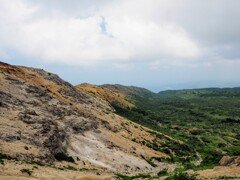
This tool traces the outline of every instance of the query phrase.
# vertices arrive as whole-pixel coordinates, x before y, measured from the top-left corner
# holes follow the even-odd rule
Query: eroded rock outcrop
[[[230,166],[235,165],[236,166],[240,166],[240,156],[231,156],[233,157],[227,156],[223,156],[221,160],[219,161],[219,165],[222,166]]]

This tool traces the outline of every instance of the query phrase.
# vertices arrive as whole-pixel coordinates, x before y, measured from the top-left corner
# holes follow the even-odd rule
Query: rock
[[[66,143],[63,143],[66,141],[67,137],[66,133],[64,129],[60,128],[56,125],[54,127],[50,127],[48,134],[47,138],[48,137],[44,143],[43,144],[44,147],[48,148],[51,153],[51,155],[53,155],[59,152],[66,152]]]
[[[98,122],[93,120],[81,118],[82,119],[79,119],[69,120],[68,125],[73,129],[75,133],[82,133],[86,131],[91,130],[97,129],[98,125]]]
[[[219,161],[219,165],[222,166],[228,166],[233,165],[240,166],[240,156],[232,156],[234,157],[227,156],[223,156],[221,160]]]
[[[5,141],[8,142],[13,142],[17,140],[18,140],[18,136],[14,134],[0,134],[0,139]]]
[[[17,79],[7,75],[5,75],[5,79],[9,81],[13,84],[16,85],[23,85],[23,82]]]
[[[48,91],[49,90],[45,89],[35,86],[29,85],[31,86],[26,87],[25,90],[26,92],[35,96],[36,97],[41,98],[42,101],[48,101],[52,99],[52,97]]]
[[[2,102],[0,102],[0,107],[8,107]]]
[[[0,98],[3,103],[4,101],[4,105],[2,102],[2,106],[3,105],[6,107],[10,106],[11,108],[13,105],[17,106],[21,106],[23,105],[22,101],[21,101],[15,97],[10,94],[6,93],[2,91],[0,91]]]
[[[37,116],[39,115],[33,110],[31,110],[27,109],[26,111],[25,109],[25,113],[30,115]]]

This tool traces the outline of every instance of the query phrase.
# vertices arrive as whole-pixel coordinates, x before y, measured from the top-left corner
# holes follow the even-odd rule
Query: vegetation
[[[38,161],[28,161],[25,163],[38,165],[40,166],[44,166],[44,164],[42,162]]]
[[[151,159],[147,159],[143,156],[141,157],[153,167],[157,167],[157,166],[153,161],[152,163]]]
[[[16,159],[11,157],[11,156],[1,153],[0,154],[0,164],[4,164],[4,160],[7,159],[5,160],[9,160]]]
[[[74,171],[78,171],[78,169],[72,166],[68,165],[69,166],[64,166],[64,168],[70,170]]]
[[[78,168],[68,165],[66,166],[60,167],[56,167],[61,170],[67,169],[65,170],[78,171],[95,171],[98,169],[92,168]]]
[[[62,152],[55,154],[55,159],[59,161],[65,161],[74,163],[75,162],[73,158],[70,156],[69,156],[66,154]]]
[[[168,180],[196,180],[196,175],[190,175],[186,173],[180,172],[181,173],[176,173],[172,176],[170,176],[167,178],[165,179]]]
[[[150,174],[140,174],[133,176],[129,176],[121,174],[117,173],[119,174],[116,174],[116,176],[123,180],[127,180],[140,179],[147,179],[145,178],[149,179],[153,179],[152,178]]]
[[[216,178],[220,180],[221,179],[227,180],[230,179],[239,179],[240,177],[238,176],[239,177],[235,176],[219,176],[221,177]]]
[[[157,175],[160,176],[167,176],[168,174],[168,170],[166,169],[162,169],[164,170],[159,171]]]
[[[23,173],[27,173],[30,177],[31,176],[33,171],[32,171],[28,169],[23,169],[19,170]]]
[[[145,142],[147,146],[155,150],[163,152],[167,154],[172,158],[168,159],[161,159],[161,161],[179,162],[183,164],[186,169],[200,169],[211,168],[217,164],[223,155],[229,155],[231,156],[240,154],[240,135],[239,131],[240,127],[240,88],[226,88],[222,89],[214,88],[209,88],[207,89],[184,90],[172,91],[164,91],[157,94],[152,93],[144,94],[131,94],[130,99],[135,102],[135,107],[129,108],[121,107],[116,104],[112,104],[118,114],[138,123],[148,127],[156,131],[173,137],[180,141],[174,141],[173,139],[169,139],[160,134],[151,131],[157,138],[151,142]],[[197,161],[201,162],[201,164],[197,166]]]

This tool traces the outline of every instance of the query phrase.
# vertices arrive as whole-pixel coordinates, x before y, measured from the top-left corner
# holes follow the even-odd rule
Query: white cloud
[[[0,45],[1,50],[10,49],[30,58],[45,60],[47,62],[59,62],[64,64],[77,65],[89,65],[106,62],[114,62],[118,63],[131,61],[145,58],[147,61],[161,57],[168,58],[193,58],[197,57],[201,54],[201,50],[195,40],[191,38],[184,28],[175,23],[162,21],[156,21],[156,16],[164,16],[160,10],[164,9],[164,4],[170,5],[165,1],[116,1],[107,3],[97,11],[95,7],[93,12],[88,12],[88,16],[84,18],[78,18],[77,11],[70,16],[63,13],[70,13],[62,8],[53,12],[52,7],[47,12],[47,4],[35,4],[30,1],[22,0],[1,0],[0,15],[1,24],[0,36],[1,40]],[[106,20],[107,33],[103,33],[100,26],[103,16]]]
[[[26,54],[31,53],[32,57],[36,55],[50,61],[58,61],[66,63],[75,64],[90,64],[111,59],[118,59],[122,58],[125,59],[127,55],[123,50],[118,41],[103,34],[99,25],[101,22],[101,17],[91,17],[86,19],[52,19],[50,20],[46,19],[41,21],[35,22],[23,27],[24,37],[24,41],[21,42],[23,48],[20,50]]]
[[[176,26],[166,24],[164,25],[160,25],[153,22],[144,22],[135,20],[125,19],[122,21],[113,21],[115,20],[110,21],[108,26],[109,33],[121,41],[126,48],[132,56],[138,56],[142,57],[143,56],[150,57],[158,55],[174,57],[195,57],[199,55],[199,50],[195,42],[188,37],[184,30]]]

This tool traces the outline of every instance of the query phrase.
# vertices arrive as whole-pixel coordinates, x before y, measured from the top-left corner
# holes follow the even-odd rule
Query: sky
[[[0,0],[0,61],[12,64],[41,68],[57,74],[74,85],[86,82],[94,84],[117,84],[141,86],[156,92],[161,90],[170,89],[198,88],[209,87],[235,87],[240,86],[240,0],[106,0]]]

